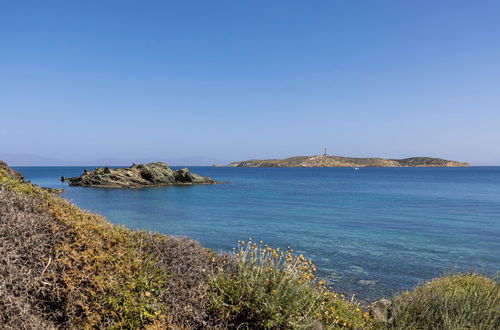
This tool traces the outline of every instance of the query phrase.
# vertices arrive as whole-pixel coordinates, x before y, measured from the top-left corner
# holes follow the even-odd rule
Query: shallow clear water
[[[218,250],[231,250],[237,240],[251,237],[282,248],[290,246],[315,262],[319,270],[319,275],[327,279],[335,290],[351,293],[369,301],[413,286],[450,270],[479,270],[492,274],[500,270],[500,167],[442,168],[363,168],[358,171],[348,168],[252,168],[190,167],[193,172],[208,176],[229,184],[149,188],[140,190],[69,187],[59,181],[60,176],[76,176],[82,173],[83,167],[17,167],[28,179],[42,186],[65,189],[63,196],[81,207],[104,215],[113,223],[170,234],[185,235],[196,239],[206,246]]]

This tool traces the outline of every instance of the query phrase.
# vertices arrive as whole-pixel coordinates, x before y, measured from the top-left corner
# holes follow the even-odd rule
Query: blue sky
[[[14,159],[22,153],[27,160],[32,155],[79,163],[112,159],[125,162],[155,159],[196,164],[258,158],[319,154],[326,145],[332,154],[359,157],[375,156],[397,158],[413,156],[432,156],[468,161],[476,165],[500,165],[500,1],[492,1],[192,1],[48,1],[2,1],[0,5],[0,157]]]

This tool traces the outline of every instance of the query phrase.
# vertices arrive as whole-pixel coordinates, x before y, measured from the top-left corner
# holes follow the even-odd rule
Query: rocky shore
[[[139,188],[156,186],[179,185],[208,184],[218,183],[210,178],[189,172],[187,168],[176,170],[171,169],[168,165],[162,162],[155,162],[147,164],[134,164],[127,168],[111,168],[107,167],[99,168],[90,171],[85,169],[83,174],[77,177],[68,178],[62,177],[61,180],[68,182],[70,186],[96,187],[109,188]]]
[[[416,157],[401,159],[365,158],[356,158],[336,156],[320,155],[314,156],[299,156],[282,159],[272,159],[260,160],[256,159],[230,163],[228,166],[235,167],[466,167],[470,166],[468,163],[438,158],[424,157]]]

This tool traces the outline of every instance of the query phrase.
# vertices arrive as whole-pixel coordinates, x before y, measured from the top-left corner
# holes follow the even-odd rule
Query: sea
[[[312,260],[318,269],[318,273],[334,290],[368,301],[391,296],[440,275],[460,271],[475,271],[494,276],[500,271],[500,167],[432,168],[282,168],[193,167],[191,171],[226,183],[211,185],[155,187],[143,189],[111,189],[80,187],[70,187],[59,180],[61,176],[69,177],[81,175],[84,167],[14,167],[34,183],[44,187],[63,188],[62,197],[84,209],[104,215],[110,222],[130,228],[191,237],[213,250],[231,253],[238,241],[250,238],[284,249],[288,247]]]

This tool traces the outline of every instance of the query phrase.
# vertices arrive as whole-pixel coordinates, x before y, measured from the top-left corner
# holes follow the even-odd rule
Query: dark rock
[[[91,171],[85,169],[83,174],[78,177],[68,178],[64,178],[72,186],[100,187],[111,188],[137,188],[153,186],[179,185],[202,184],[212,184],[216,182],[210,178],[191,173],[187,168],[174,171],[167,164],[160,162],[154,163],[134,165],[127,168],[112,169],[108,167],[101,168],[97,168]]]
[[[390,309],[392,302],[387,299],[383,298],[374,302],[371,306],[370,312],[374,319],[386,323],[388,322],[391,316],[390,313]]]
[[[174,176],[176,181],[185,183],[189,182],[193,182],[197,180],[196,179],[194,175],[190,173],[188,169],[186,168],[182,168],[184,169],[176,170]]]

